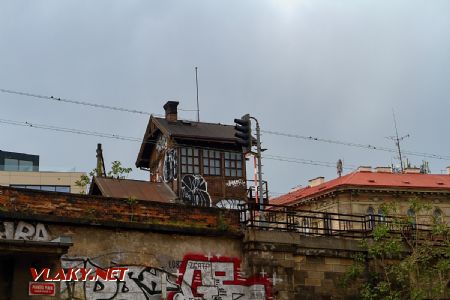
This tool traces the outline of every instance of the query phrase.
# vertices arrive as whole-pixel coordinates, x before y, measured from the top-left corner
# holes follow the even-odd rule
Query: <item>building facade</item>
[[[212,206],[232,208],[247,200],[246,181],[246,165],[242,147],[236,143],[234,126],[228,125],[182,120],[178,119],[177,107],[179,103],[174,101],[169,101],[164,105],[165,113],[165,118],[158,118],[151,115],[136,162],[136,167],[150,171],[150,182],[164,182],[169,185],[182,203],[199,206]]]
[[[395,208],[388,213],[404,219],[414,219],[414,223],[427,225],[435,221],[450,224],[450,172],[446,174],[421,174],[419,169],[414,168],[406,169],[404,173],[393,173],[390,168],[381,167],[373,169],[369,167],[361,167],[356,171],[329,181],[325,181],[323,176],[310,180],[308,186],[294,190],[286,194],[271,200],[272,205],[292,206],[296,210],[305,212],[296,221],[302,230],[312,233],[320,227],[322,231],[331,230],[339,230],[370,229],[376,222],[385,221],[386,207]],[[349,228],[348,222],[342,222],[346,214],[365,216],[359,225],[352,225],[361,228]],[[416,212],[414,208],[418,203],[425,208]]]
[[[39,155],[34,155],[22,153],[10,152],[0,150],[0,171],[13,171],[20,172],[24,171],[29,172],[33,171],[35,172],[39,171]]]
[[[57,192],[74,193],[81,193],[84,189],[75,183],[85,173],[81,172],[65,172],[43,171],[39,171],[39,156],[35,155],[20,153],[0,151],[0,185],[13,187]]]

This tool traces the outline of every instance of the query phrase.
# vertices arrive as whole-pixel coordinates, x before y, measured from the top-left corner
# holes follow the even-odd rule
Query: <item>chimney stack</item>
[[[406,168],[404,171],[404,173],[409,174],[420,174],[420,168],[414,167],[409,167],[411,168]]]
[[[309,180],[309,187],[312,187],[317,186],[324,183],[324,179],[326,178],[323,177],[319,177]]]
[[[165,105],[163,107],[165,111],[165,118],[170,122],[175,122],[178,120],[177,115],[177,107],[179,103],[178,101],[167,101]]]
[[[447,174],[450,175],[450,166],[449,166],[445,169],[447,169]]]

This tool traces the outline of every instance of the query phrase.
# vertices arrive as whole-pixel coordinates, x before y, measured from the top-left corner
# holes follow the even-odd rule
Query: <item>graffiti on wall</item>
[[[17,224],[14,222],[0,222],[0,239],[19,240],[45,241],[50,241],[50,236],[44,224],[40,223],[35,224],[31,224],[20,220]]]
[[[219,256],[190,255],[186,255],[183,260],[177,282],[181,290],[178,292],[170,292],[168,300],[214,300],[218,299],[223,300],[247,299],[258,300],[271,299],[271,282],[265,277],[245,279],[240,271],[240,263],[239,259]]]
[[[105,281],[101,279],[95,281],[75,282],[66,282],[66,286],[61,286],[61,291],[64,299],[76,299],[82,294],[86,300],[120,299],[121,300],[160,300],[163,292],[175,292],[180,290],[176,282],[176,276],[161,269],[157,268],[141,266],[124,266],[128,271],[123,281]],[[89,259],[78,258],[80,259],[63,259],[62,264],[64,268],[83,268],[95,270],[102,267]],[[91,275],[96,276],[95,272],[92,272]]]
[[[181,187],[181,197],[184,203],[189,205],[207,207],[211,206],[211,199],[207,191],[207,183],[204,178],[200,175],[194,175],[188,174],[183,176]]]
[[[156,144],[156,150],[159,152],[161,152],[167,149],[168,141],[167,142],[167,137],[163,135],[161,135],[157,141]]]
[[[163,168],[163,178],[165,182],[170,182],[177,178],[177,154],[176,149],[170,149],[165,152]]]
[[[225,185],[228,187],[246,187],[246,182],[242,179],[235,179],[233,180],[228,180]]]
[[[271,299],[271,283],[267,277],[243,278],[239,259],[209,255],[186,255],[181,262],[180,267],[175,274],[160,268],[141,266],[123,266],[129,269],[124,281],[103,281],[103,280],[79,282],[66,282],[65,286],[61,285],[62,299],[110,300],[158,300],[162,299],[177,300],[264,300]],[[61,265],[65,268],[83,267],[89,269],[102,268],[88,258],[64,258]]]
[[[240,206],[245,204],[246,203],[244,200],[230,199],[225,199],[221,200],[216,203],[216,207],[221,208],[228,209],[232,209],[236,210],[240,209]]]

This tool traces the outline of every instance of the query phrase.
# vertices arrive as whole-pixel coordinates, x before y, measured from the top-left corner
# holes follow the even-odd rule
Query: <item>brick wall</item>
[[[74,223],[125,228],[148,229],[165,232],[181,232],[193,234],[226,235],[240,236],[239,216],[238,212],[234,211],[209,208],[191,207],[180,205],[138,200],[130,201],[126,199],[107,198],[95,196],[70,194],[25,190],[4,187],[0,187],[0,217],[19,217],[23,219],[39,220],[49,222]]]

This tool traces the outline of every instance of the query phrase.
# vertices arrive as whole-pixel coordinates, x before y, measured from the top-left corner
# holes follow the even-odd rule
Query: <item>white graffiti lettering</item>
[[[240,209],[240,206],[246,203],[244,200],[230,199],[225,199],[221,200],[216,203],[216,207],[220,208],[231,209],[237,210]]]
[[[14,222],[4,222],[0,223],[0,239],[21,240],[46,241],[50,241],[50,237],[46,228],[44,224],[38,223],[35,225],[25,222],[19,221],[16,227]]]
[[[244,187],[246,186],[246,182],[242,179],[236,179],[234,180],[229,180],[226,182],[226,186],[229,187],[240,187],[244,186]]]

